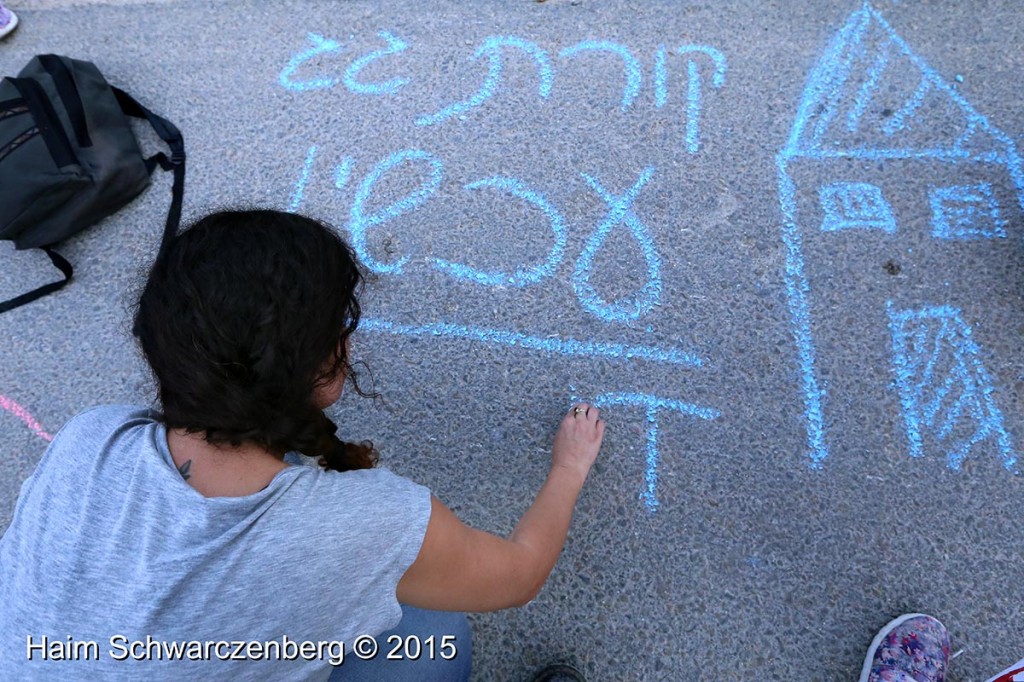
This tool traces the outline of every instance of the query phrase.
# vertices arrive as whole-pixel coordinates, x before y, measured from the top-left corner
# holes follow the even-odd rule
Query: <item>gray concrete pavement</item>
[[[580,501],[567,547],[541,596],[522,609],[475,616],[475,680],[521,680],[546,662],[573,660],[594,680],[854,680],[875,630],[903,611],[932,612],[949,626],[957,650],[952,680],[982,680],[1024,655],[1020,460],[1024,439],[1024,201],[1021,15],[1013,2],[649,3],[573,1],[475,3],[363,2],[86,3],[10,2],[24,23],[0,48],[0,73],[11,76],[35,53],[55,52],[95,62],[109,79],[181,127],[189,155],[185,219],[228,205],[291,207],[335,224],[379,275],[367,290],[365,323],[353,347],[372,368],[390,410],[347,394],[330,412],[350,438],[373,438],[391,468],[427,485],[472,525],[507,534],[542,482],[560,414],[577,398],[601,403],[609,422],[605,446]],[[134,204],[59,248],[78,268],[64,292],[0,317],[0,522],[6,527],[21,483],[65,420],[93,404],[154,400],[145,367],[130,341],[125,309],[131,286],[155,254],[170,196],[170,178],[161,176]],[[47,257],[0,243],[0,299],[54,279]]]

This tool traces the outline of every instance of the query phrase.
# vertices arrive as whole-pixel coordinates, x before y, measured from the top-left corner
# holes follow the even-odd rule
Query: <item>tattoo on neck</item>
[[[183,478],[186,482],[190,477],[190,473],[189,473],[192,460],[190,459],[177,468],[179,472]]]

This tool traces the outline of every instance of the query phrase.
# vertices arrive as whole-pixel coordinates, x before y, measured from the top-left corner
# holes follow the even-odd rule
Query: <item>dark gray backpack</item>
[[[181,214],[185,169],[185,152],[181,134],[173,124],[146,109],[126,93],[110,85],[92,63],[49,54],[34,57],[17,77],[0,80],[0,239],[13,240],[17,249],[42,248],[66,277],[0,304],[0,314],[63,288],[72,278],[73,266],[50,247],[105,218],[132,200],[149,185],[156,166],[174,171],[173,197],[160,247],[161,252],[170,238],[176,234]],[[171,149],[170,158],[162,152],[144,159],[127,117],[145,118]]]

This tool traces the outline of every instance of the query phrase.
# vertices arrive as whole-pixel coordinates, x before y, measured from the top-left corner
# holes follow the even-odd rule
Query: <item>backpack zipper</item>
[[[20,106],[8,109],[0,109],[0,121],[4,120],[8,118],[26,113],[28,113],[28,109],[25,105]]]
[[[65,131],[43,89],[37,82],[29,78],[8,78],[7,81],[13,85],[22,96],[46,144],[52,158],[58,168],[62,168],[69,165],[79,165]]]
[[[2,148],[0,148],[0,162],[2,162],[7,156],[32,138],[40,134],[39,128],[34,125],[20,134]]]
[[[14,98],[0,102],[0,121],[11,117],[29,112],[22,98]]]
[[[53,54],[39,55],[40,64],[43,68],[52,78],[57,91],[67,113],[78,143],[79,147],[91,147],[93,143],[89,135],[87,122],[81,97],[71,71],[61,58]]]

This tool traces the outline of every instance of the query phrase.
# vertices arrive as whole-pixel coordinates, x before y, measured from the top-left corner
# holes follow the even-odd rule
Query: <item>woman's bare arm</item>
[[[398,584],[397,595],[400,602],[422,608],[476,612],[496,610],[526,604],[538,594],[555,564],[564,544],[577,498],[602,442],[605,425],[596,408],[580,403],[565,416],[556,435],[552,455],[552,465],[544,485],[508,539],[465,526],[438,498],[432,498],[431,517],[419,555]]]

